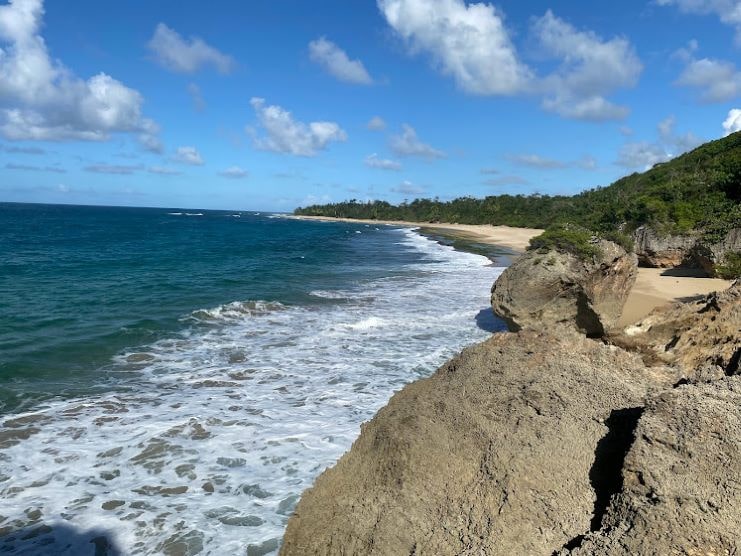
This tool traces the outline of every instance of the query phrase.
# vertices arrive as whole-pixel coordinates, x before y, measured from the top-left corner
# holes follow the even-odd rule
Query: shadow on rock
[[[481,329],[492,333],[506,331],[507,327],[504,321],[503,321],[495,315],[490,307],[488,307],[479,311],[474,318],[477,326]]]

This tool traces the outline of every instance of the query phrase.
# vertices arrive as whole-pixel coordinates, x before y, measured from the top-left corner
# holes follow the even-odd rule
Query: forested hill
[[[397,206],[383,201],[361,202],[354,200],[338,203],[297,208],[294,214],[352,218],[505,225],[523,227],[543,228],[569,222],[597,231],[630,231],[642,224],[650,224],[660,230],[673,233],[702,228],[708,235],[719,237],[729,229],[741,226],[741,131],[724,138],[707,143],[666,163],[658,164],[648,171],[623,177],[610,185],[589,190],[573,196],[521,195],[501,195],[482,198],[464,197],[445,202],[421,198]]]

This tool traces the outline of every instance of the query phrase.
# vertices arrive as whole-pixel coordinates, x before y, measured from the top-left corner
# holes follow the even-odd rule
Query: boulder
[[[612,336],[611,340],[621,347],[643,353],[647,363],[658,362],[663,365],[676,365],[687,379],[713,378],[741,373],[739,366],[741,355],[741,280],[737,280],[726,290],[709,294],[692,301],[675,303],[655,310],[641,321]]]
[[[573,550],[561,552],[575,556],[625,556],[637,554],[728,555],[741,553],[741,396],[741,377],[729,377],[712,383],[683,386],[665,393],[649,402],[637,426],[635,441],[624,461],[622,490],[612,501],[604,518],[601,530],[586,536]]]
[[[725,263],[727,254],[735,252],[741,252],[741,228],[733,228],[719,242],[709,245],[699,244],[695,246],[692,253],[694,258],[701,267],[711,276],[715,275],[715,267]]]
[[[491,302],[494,312],[504,319],[511,331],[526,329],[546,329],[554,325],[561,325],[593,337],[602,336],[618,322],[624,303],[637,277],[637,261],[635,255],[629,254],[620,246],[612,242],[600,240],[598,244],[601,254],[594,258],[581,258],[571,253],[552,250],[546,253],[536,250],[526,252],[504,271],[492,288]]]
[[[288,524],[281,550],[281,555],[400,554],[435,555],[483,554],[508,556],[514,554],[551,555],[579,536],[597,528],[611,495],[618,490],[621,462],[632,441],[632,432],[648,391],[669,386],[673,377],[646,373],[641,358],[608,345],[575,336],[566,337],[543,332],[525,331],[514,334],[497,334],[485,342],[466,349],[428,378],[407,385],[366,425],[350,451],[318,478],[314,486],[305,492]]]
[[[636,229],[633,234],[636,252],[640,266],[663,268],[671,268],[681,266],[688,266],[693,267],[697,266],[692,253],[698,241],[698,233],[681,235],[661,234],[649,226],[644,225]]]

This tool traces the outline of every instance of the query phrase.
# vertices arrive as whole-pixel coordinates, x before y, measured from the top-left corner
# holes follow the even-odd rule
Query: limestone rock
[[[637,228],[633,234],[635,249],[640,265],[649,267],[670,268],[681,266],[696,266],[692,253],[698,241],[698,233],[682,235],[668,235],[660,234],[652,228],[644,225]]]
[[[553,251],[544,254],[537,251],[527,251],[505,270],[493,286],[491,301],[494,312],[504,319],[511,331],[524,329],[546,329],[554,325],[562,325],[590,336],[601,336],[616,323],[619,318],[624,304],[637,276],[637,261],[635,255],[629,254],[615,243],[603,240],[599,242],[601,256],[593,260],[582,260],[573,254]]]
[[[741,228],[735,228],[730,230],[722,240],[709,246],[698,244],[693,251],[693,255],[698,264],[712,277],[715,273],[715,266],[725,263],[727,254],[733,252],[741,252]]]
[[[667,392],[649,402],[637,426],[636,439],[625,460],[622,491],[614,498],[603,521],[601,530],[586,537],[578,548],[562,553],[577,556],[625,556],[639,554],[725,555],[741,553],[741,389],[741,377],[730,377],[712,383],[697,385],[686,385]]]
[[[515,334],[497,334],[485,342],[466,349],[430,377],[405,386],[362,430],[360,437],[335,466],[324,472],[303,496],[287,526],[281,555],[397,554],[436,555],[508,555],[516,554],[551,555],[577,536],[589,531],[595,514],[602,514],[612,493],[616,490],[621,462],[632,440],[632,430],[650,384],[668,385],[647,374],[639,357],[582,337],[564,337],[536,331],[525,331]]]
[[[626,328],[624,332],[613,337],[613,342],[627,349],[642,351],[648,362],[657,361],[663,364],[677,365],[683,372],[685,377],[692,379],[701,378],[698,374],[708,374],[708,367],[718,367],[721,375],[741,374],[739,367],[741,356],[741,281],[737,281],[726,290],[709,294],[693,302],[680,302],[655,310],[641,321]]]

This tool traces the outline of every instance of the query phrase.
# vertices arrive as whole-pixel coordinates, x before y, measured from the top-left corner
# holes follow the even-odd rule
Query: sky
[[[0,0],[0,201],[285,211],[312,203],[380,199],[396,203],[420,197],[452,198],[504,194],[571,194],[608,183],[741,129],[741,0],[593,0],[464,2],[460,0],[307,0],[194,1]]]

